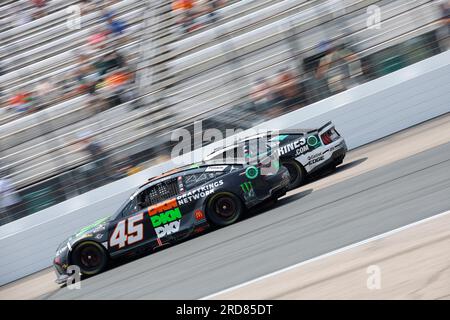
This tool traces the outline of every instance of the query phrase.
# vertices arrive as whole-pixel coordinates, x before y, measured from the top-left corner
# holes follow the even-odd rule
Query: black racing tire
[[[298,187],[304,183],[306,178],[306,174],[304,169],[302,165],[300,164],[295,160],[286,160],[281,163],[289,172],[290,176],[290,182],[287,190],[291,190]]]
[[[243,205],[241,200],[235,195],[231,193],[227,192],[221,192],[214,195],[208,199],[206,206],[206,211],[207,219],[214,225],[220,227],[229,225],[237,221],[241,215],[243,209]]]
[[[71,258],[72,264],[77,265],[80,269],[81,273],[88,276],[95,275],[103,271],[107,265],[108,261],[108,256],[104,248],[98,243],[94,241],[86,241],[77,245],[74,249],[72,253]]]
[[[286,195],[286,194],[289,190],[287,186],[286,188],[284,188],[278,192],[275,196],[277,200],[282,197]]]
[[[332,166],[335,171],[337,167],[343,163],[344,159],[342,158],[343,159],[339,159],[334,161]]]
[[[331,163],[327,168],[330,172],[332,172],[337,171],[337,167],[341,164],[342,164],[343,161],[335,161]]]

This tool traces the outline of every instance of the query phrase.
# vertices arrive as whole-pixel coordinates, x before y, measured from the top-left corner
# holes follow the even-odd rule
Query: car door
[[[148,203],[144,202],[148,191],[144,190],[132,196],[122,210],[109,229],[109,251],[111,255],[113,255],[136,248],[137,247],[148,243],[155,239],[155,234],[153,229],[150,225],[150,220],[147,215],[148,209]]]

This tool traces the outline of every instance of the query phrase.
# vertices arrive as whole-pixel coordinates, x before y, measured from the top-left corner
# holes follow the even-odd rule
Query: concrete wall
[[[334,122],[338,130],[345,138],[350,150],[450,111],[450,51],[443,53],[373,81],[354,88],[301,109],[259,125],[257,128],[278,129],[297,127],[317,127],[330,120]],[[174,162],[168,162],[151,168],[127,178],[112,183],[49,208],[30,216],[0,227],[0,285],[10,282],[50,266],[58,244],[82,227],[99,218],[112,214],[133,191],[137,187],[150,177],[174,167]],[[193,160],[199,159],[203,150],[199,150],[193,153]]]

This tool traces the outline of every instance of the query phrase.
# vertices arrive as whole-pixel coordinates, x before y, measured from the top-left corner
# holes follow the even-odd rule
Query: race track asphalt
[[[228,227],[215,231],[120,266],[82,282],[80,291],[64,288],[43,297],[49,299],[197,299],[283,268],[428,217],[450,209],[450,142],[316,191],[310,189],[281,199],[276,207],[257,214]]]

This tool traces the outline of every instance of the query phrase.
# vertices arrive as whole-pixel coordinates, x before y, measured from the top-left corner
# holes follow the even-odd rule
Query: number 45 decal
[[[130,245],[139,241],[143,239],[143,226],[141,222],[143,219],[143,212],[140,213],[125,220],[118,222],[110,238],[110,247],[117,246],[122,249],[126,245]]]

